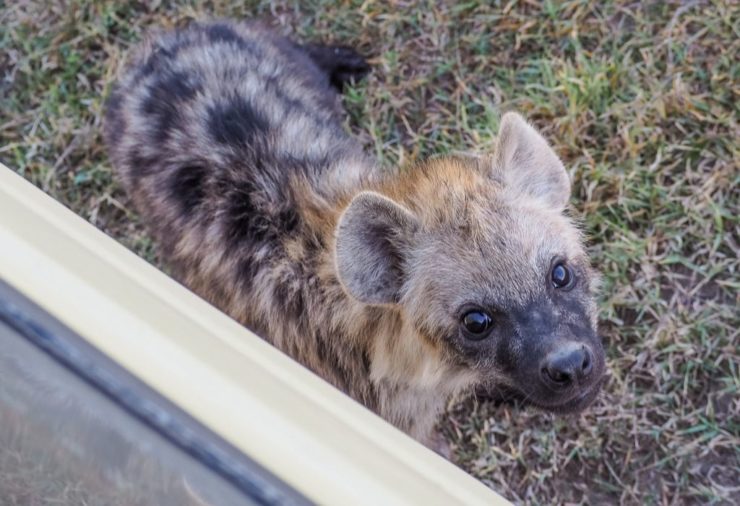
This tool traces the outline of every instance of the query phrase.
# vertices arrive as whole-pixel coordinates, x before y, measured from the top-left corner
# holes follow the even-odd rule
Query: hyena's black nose
[[[543,362],[541,370],[544,381],[548,384],[556,388],[564,388],[569,386],[576,380],[581,381],[587,378],[593,370],[593,361],[591,353],[587,346],[576,343],[568,343],[547,356]]]

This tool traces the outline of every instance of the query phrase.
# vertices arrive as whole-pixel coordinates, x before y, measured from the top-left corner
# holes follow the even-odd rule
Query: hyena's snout
[[[569,342],[548,354],[540,364],[541,380],[545,385],[556,391],[561,391],[573,387],[588,386],[591,382],[591,378],[594,371],[594,354],[588,345],[575,342]]]
[[[512,390],[511,396],[550,411],[562,413],[577,412],[587,407],[597,396],[605,379],[606,361],[603,344],[589,314],[578,314],[574,311],[564,312],[557,307],[545,304],[538,307],[530,306],[519,312],[512,313],[513,331],[509,340],[502,339],[497,346],[497,356],[500,366],[509,372],[507,390]]]
[[[586,407],[596,398],[605,379],[605,353],[597,336],[590,339],[570,339],[556,342],[550,349],[541,355],[536,372],[532,371],[530,378],[536,374],[538,386],[533,387],[533,401],[546,409],[561,413],[580,411]]]

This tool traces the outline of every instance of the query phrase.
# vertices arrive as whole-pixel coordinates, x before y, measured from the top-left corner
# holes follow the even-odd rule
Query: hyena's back
[[[300,178],[313,188],[334,171],[339,173],[363,158],[361,150],[342,130],[339,97],[335,88],[352,75],[366,72],[365,61],[346,49],[296,45],[254,24],[219,22],[192,25],[185,29],[150,37],[134,54],[107,105],[105,137],[112,160],[123,183],[153,233],[175,274],[214,303],[227,306],[234,302],[237,281],[218,283],[218,278],[233,277],[237,272],[247,284],[265,262],[279,258],[279,239],[296,233],[302,222],[296,211],[294,179]],[[343,178],[363,177],[359,174],[342,174]]]

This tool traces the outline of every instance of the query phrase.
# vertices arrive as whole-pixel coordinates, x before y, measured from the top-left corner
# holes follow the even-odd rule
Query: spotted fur
[[[570,189],[566,173],[544,140],[516,114],[504,117],[499,148],[489,157],[437,158],[404,172],[382,172],[343,128],[339,93],[343,83],[368,71],[364,60],[347,48],[297,45],[256,24],[219,21],[150,36],[133,54],[107,104],[105,137],[112,163],[178,279],[197,293],[354,398],[420,440],[426,441],[440,411],[451,396],[481,384],[505,385],[535,399],[545,398],[522,387],[532,374],[527,351],[547,352],[546,338],[589,341],[603,370],[603,353],[595,337],[594,280],[577,230],[562,213]],[[485,343],[471,343],[460,337],[459,310],[472,303],[496,309],[496,335]],[[567,299],[554,297],[545,280],[554,256],[566,257],[579,276],[580,285]],[[537,339],[528,335],[539,324]]]

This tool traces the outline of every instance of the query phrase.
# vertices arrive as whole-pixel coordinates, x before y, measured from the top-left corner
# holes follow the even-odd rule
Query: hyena
[[[436,420],[451,397],[483,385],[512,392],[527,402],[551,411],[568,412],[582,409],[597,395],[605,369],[604,353],[596,330],[595,279],[578,230],[564,214],[571,183],[562,163],[540,134],[514,112],[503,116],[494,153],[483,156],[448,156],[430,159],[406,170],[381,169],[345,130],[339,93],[342,83],[369,70],[360,55],[347,48],[296,44],[256,24],[218,20],[152,36],[135,51],[107,103],[105,137],[112,162],[126,190],[151,231],[174,275],[192,290],[343,391],[417,439],[429,443]]]

